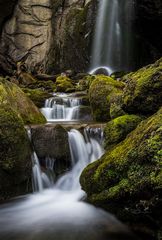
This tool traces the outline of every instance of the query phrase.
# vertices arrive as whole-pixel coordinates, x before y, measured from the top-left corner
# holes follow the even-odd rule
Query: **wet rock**
[[[89,92],[89,96],[90,104],[92,108],[93,115],[95,120],[100,121],[106,121],[110,119],[110,114],[111,98],[115,95],[121,94],[124,87],[124,83],[117,81],[111,78],[104,75],[96,75],[92,81],[92,82],[90,85]]]
[[[149,65],[143,68],[138,70],[137,72],[131,73],[122,78],[122,79],[126,84],[123,93],[121,102],[121,106],[123,110],[129,113],[140,113],[146,115],[150,115],[156,112],[162,104],[162,59],[158,60],[158,61],[151,65]]]
[[[33,126],[31,129],[32,142],[35,150],[39,159],[40,159],[42,165],[45,165],[45,159],[48,157],[52,159],[55,161],[54,168],[55,173],[58,174],[62,173],[70,167],[71,163],[70,151],[69,147],[68,138],[68,133],[66,129],[60,125],[45,125],[43,126]]]
[[[109,121],[106,125],[105,129],[104,130],[104,136],[105,148],[107,149],[115,145],[123,140],[128,134],[129,133],[136,128],[138,124],[142,121],[142,118],[138,116],[134,115],[125,115],[114,119],[114,120]]]
[[[161,216],[161,212],[158,213],[158,209],[161,209],[162,177],[162,167],[161,169],[162,152],[161,148],[162,144],[162,108],[156,114],[145,120],[140,123],[137,128],[128,135],[125,140],[121,142],[105,153],[105,155],[95,162],[86,167],[81,176],[81,185],[88,195],[88,200],[92,203],[100,206],[112,212],[117,214],[119,218],[130,223],[135,226],[136,230],[146,223],[145,227],[141,231],[148,232],[155,237],[155,232],[158,228],[157,221],[162,222]],[[151,240],[153,236],[149,236]]]
[[[29,140],[25,129],[24,128],[24,124],[22,120],[14,110],[8,105],[4,103],[5,104],[0,104],[0,201],[6,199],[27,193],[32,190],[31,189],[31,148]]]
[[[45,123],[46,121],[44,117],[39,110],[33,103],[18,86],[2,78],[0,80],[0,105],[3,104],[11,106],[13,110],[15,110],[19,116],[23,119],[24,124]]]
[[[71,92],[75,91],[74,85],[72,83],[71,79],[66,76],[59,76],[58,78],[57,76],[56,83],[56,91],[59,92]]]
[[[44,90],[40,89],[41,88],[35,89],[24,88],[22,89],[25,93],[33,102],[38,108],[42,108],[44,106],[45,102],[45,100],[53,96],[51,95],[53,94],[51,94]]]

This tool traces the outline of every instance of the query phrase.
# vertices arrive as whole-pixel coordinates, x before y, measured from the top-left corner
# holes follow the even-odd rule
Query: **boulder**
[[[55,160],[54,169],[55,173],[58,174],[62,173],[70,167],[71,163],[71,159],[69,146],[68,139],[68,132],[65,128],[60,125],[44,125],[42,126],[35,126],[31,127],[31,135],[33,146],[41,163],[42,166],[45,166],[45,162],[47,158],[53,159],[54,162]]]
[[[35,89],[23,88],[22,90],[23,90],[25,94],[26,92],[26,94],[34,103],[38,108],[42,108],[44,106],[45,102],[45,100],[53,96],[51,95],[53,94],[51,94],[44,90],[40,89],[41,88]]]
[[[154,228],[159,228],[156,224],[158,220],[162,224],[161,212],[162,196],[162,167],[161,169],[162,157],[162,107],[157,113],[140,123],[137,128],[128,135],[126,139],[105,153],[105,155],[95,162],[86,167],[81,176],[80,180],[83,190],[85,190],[88,196],[89,201],[94,204],[102,207],[114,213],[116,213],[119,218],[132,224],[134,223],[138,229],[138,225],[146,223],[145,228],[149,231]]]
[[[72,88],[75,92],[74,85],[72,83],[71,79],[66,76],[59,76],[58,78],[57,76],[56,83],[56,91],[59,92],[70,92],[70,91]]]
[[[13,110],[15,110],[19,116],[23,119],[24,124],[26,124],[45,123],[46,121],[44,117],[40,112],[39,110],[34,104],[25,94],[18,86],[2,78],[0,80],[0,105],[3,104],[11,106]]]
[[[123,115],[125,116],[121,116],[112,120],[107,123],[105,128],[104,129],[104,138],[105,148],[107,149],[115,145],[125,139],[125,138],[128,134],[129,133],[136,128],[138,124],[142,121],[142,118],[138,116],[134,115]]]
[[[31,189],[31,148],[29,140],[27,134],[26,130],[24,128],[24,124],[22,120],[12,108],[8,105],[4,104],[4,105],[0,104],[0,201],[6,199],[27,193],[32,190]]]
[[[156,112],[162,104],[162,58],[159,60],[151,65],[149,65],[133,73],[131,73],[123,77],[122,79],[126,84],[123,93],[122,97],[121,104],[122,109],[128,113],[139,113],[145,115],[150,115]]]
[[[115,80],[110,77],[102,75],[96,75],[95,80],[93,80],[90,86],[89,91],[89,96],[90,104],[92,108],[93,115],[95,120],[100,121],[106,121],[110,119],[110,114],[111,98],[115,95],[121,94],[124,87],[125,86],[123,82],[120,82]]]

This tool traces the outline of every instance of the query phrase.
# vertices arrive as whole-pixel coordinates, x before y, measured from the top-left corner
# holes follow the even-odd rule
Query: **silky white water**
[[[38,158],[34,152],[33,158],[33,179],[35,188],[40,192],[19,198],[4,205],[0,205],[0,239],[11,240],[63,240],[71,239],[72,240],[78,239],[91,240],[108,240],[120,239],[124,234],[124,239],[128,239],[129,233],[127,229],[117,220],[111,215],[86,203],[79,201],[86,195],[81,189],[79,182],[79,177],[84,167],[89,163],[100,157],[104,152],[104,151],[99,141],[101,133],[101,129],[91,130],[88,127],[84,132],[84,137],[79,131],[72,129],[69,133],[69,140],[72,162],[72,168],[57,180],[55,184],[51,180],[46,173],[41,171]],[[46,165],[47,169],[53,169],[54,162],[49,159],[47,159]]]
[[[133,49],[134,45],[133,44],[134,40],[133,33],[133,28],[134,6],[135,2],[132,0],[99,0],[99,6],[97,14],[95,30],[93,44],[91,60],[90,69],[90,73],[92,74],[96,72],[100,69],[104,69],[109,76],[112,72],[121,71],[128,71],[132,69],[133,63]]]
[[[54,96],[46,100],[45,103],[44,107],[41,110],[41,111],[46,118],[48,122],[60,121],[65,121],[80,120],[80,109],[82,105],[82,98],[79,98],[71,96],[71,94],[55,94]]]
[[[130,234],[127,228],[117,220],[114,216],[81,201],[85,197],[85,193],[81,189],[79,182],[79,178],[82,171],[88,164],[101,157],[104,152],[102,146],[103,136],[103,132],[101,128],[96,128],[86,127],[83,135],[77,130],[73,129],[69,131],[69,144],[70,148],[72,165],[71,169],[55,181],[55,176],[51,175],[55,163],[54,159],[46,158],[46,170],[42,170],[37,156],[35,152],[32,156],[33,168],[33,185],[34,189],[37,193],[18,198],[6,204],[0,206],[0,240],[68,240],[115,240],[122,239],[126,240],[130,239]],[[28,128],[28,133],[31,139],[31,134]]]

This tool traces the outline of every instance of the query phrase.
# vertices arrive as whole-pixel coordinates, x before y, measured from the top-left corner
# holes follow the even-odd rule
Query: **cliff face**
[[[89,56],[88,52],[90,29],[92,24],[91,17],[93,8],[89,1],[79,0],[68,1],[32,0],[19,0],[15,8],[11,17],[3,26],[0,44],[0,64],[2,69],[12,74],[14,68],[16,68],[16,63],[20,61],[25,62],[29,71],[45,72],[52,71],[58,71],[66,69],[85,70],[86,68]],[[5,12],[5,16],[10,14],[13,8],[11,6],[9,11]],[[6,9],[7,3],[2,5],[2,8]],[[0,21],[3,22],[4,18]]]
[[[20,61],[25,62],[29,71],[44,72],[60,72],[69,69],[77,71],[86,71],[89,67],[91,44],[92,46],[92,36],[96,14],[98,0],[16,0],[9,0],[5,1],[0,0],[0,30],[1,34],[0,45],[0,72],[6,74],[13,74],[14,69],[16,69],[16,63]],[[136,6],[136,10],[135,23],[136,29],[137,51],[139,48],[139,54],[137,54],[136,62],[137,67],[147,64],[157,59],[162,53],[161,38],[162,40],[162,4],[160,0],[150,1],[152,0],[135,0]]]

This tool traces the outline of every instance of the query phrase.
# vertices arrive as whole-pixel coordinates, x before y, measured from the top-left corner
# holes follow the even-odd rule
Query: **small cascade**
[[[46,165],[44,171],[41,168],[38,157],[35,151],[34,150],[31,157],[32,163],[32,183],[33,191],[36,192],[42,192],[45,188],[49,188],[52,187],[54,182],[53,183],[54,175],[53,170],[54,160],[49,158],[46,159]],[[32,140],[31,137],[31,129],[28,127],[26,128],[28,136],[30,141]]]
[[[109,76],[112,72],[123,71],[128,71],[132,70],[134,61],[133,60],[133,46],[134,42],[132,21],[134,16],[134,1],[127,0],[121,1],[123,0],[99,0],[99,9],[97,15],[94,37],[90,69],[91,74],[97,73],[99,71],[106,72]]]
[[[102,156],[104,152],[103,148],[102,147],[99,142],[95,139],[95,137],[92,138],[88,133],[89,132],[84,132],[84,136],[77,130],[73,129],[68,133],[69,137],[69,143],[71,155],[72,165],[72,169],[58,180],[56,184],[56,188],[67,190],[78,190],[80,189],[79,178],[82,171],[88,164],[96,160]]]
[[[59,121],[63,121],[80,120],[79,113],[80,113],[80,109],[82,105],[82,98],[73,97],[71,94],[55,94],[54,96],[46,100],[44,108],[41,109],[41,111],[46,118],[48,122]]]

